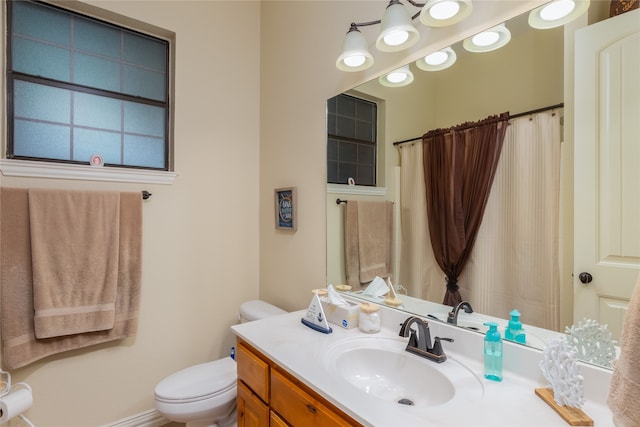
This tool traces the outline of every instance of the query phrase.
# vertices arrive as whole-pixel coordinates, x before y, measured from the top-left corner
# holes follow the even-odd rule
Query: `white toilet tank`
[[[239,319],[241,323],[250,322],[248,321],[258,320],[273,316],[287,313],[286,311],[281,309],[262,300],[252,300],[244,302],[240,306]]]

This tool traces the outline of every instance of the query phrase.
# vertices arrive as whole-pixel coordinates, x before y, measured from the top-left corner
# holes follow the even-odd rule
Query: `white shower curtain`
[[[561,133],[559,112],[547,111],[538,114],[512,119],[506,135],[500,160],[484,216],[473,251],[459,279],[460,292],[464,299],[470,301],[475,311],[506,319],[514,307],[521,312],[524,323],[555,330],[559,327],[559,203]],[[428,235],[424,194],[422,147],[420,143],[400,147],[401,165],[401,205],[402,237],[399,282],[409,289],[411,295],[438,302],[442,301],[446,280],[434,260]]]
[[[406,289],[409,295],[419,298],[440,303],[443,299],[445,289],[446,277],[435,261],[429,236],[424,178],[422,142],[399,145],[401,166],[400,181],[400,217],[401,223],[400,230],[399,281]]]

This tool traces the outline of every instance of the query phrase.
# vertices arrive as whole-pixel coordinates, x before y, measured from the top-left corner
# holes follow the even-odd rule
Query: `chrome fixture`
[[[447,319],[447,323],[455,325],[457,325],[458,314],[460,310],[461,309],[462,309],[467,313],[473,313],[473,310],[469,302],[465,301],[462,301],[453,308],[451,312],[448,313]]]
[[[373,57],[368,49],[368,44],[359,27],[381,24],[381,30],[376,39],[376,48],[382,52],[394,52],[406,49],[416,44],[420,38],[420,34],[411,21],[419,16],[422,23],[427,26],[438,27],[452,25],[469,16],[472,10],[472,0],[429,0],[425,3],[419,3],[412,0],[405,0],[412,5],[420,10],[412,16],[400,0],[390,0],[388,5],[381,19],[373,21],[356,23],[352,22],[342,44],[342,51],[336,62],[336,67],[343,71],[360,71],[368,68],[373,65]]]
[[[416,316],[411,316],[405,320],[400,329],[399,335],[403,337],[410,337],[405,350],[412,353],[438,363],[442,363],[446,360],[446,356],[442,347],[441,340],[453,342],[453,339],[436,337],[432,346],[428,323]],[[410,327],[415,323],[417,326],[417,331]]]

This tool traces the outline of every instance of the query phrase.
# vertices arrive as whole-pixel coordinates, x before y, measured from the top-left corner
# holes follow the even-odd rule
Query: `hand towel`
[[[115,192],[67,191],[59,190],[29,189],[29,203],[36,338],[45,338],[111,329],[115,318],[115,302],[118,267],[119,215],[119,194]]]
[[[344,234],[345,256],[345,269],[347,284],[352,287],[352,290],[358,290],[361,286],[359,274],[359,254],[358,231],[358,205],[356,201],[349,201],[344,208]]]
[[[387,202],[349,201],[345,209],[345,247],[347,283],[353,287],[359,288],[362,284],[371,282],[377,276],[384,278],[391,276],[392,262],[393,208],[393,202]]]
[[[620,339],[620,356],[614,367],[608,399],[608,405],[612,412],[617,427],[628,427],[637,426],[640,422],[640,401],[638,397],[640,393],[640,274],[627,309]]]
[[[31,249],[28,194],[26,189],[8,188],[0,188],[0,326],[2,338],[2,367],[7,370],[20,368],[52,355],[135,336],[137,332],[141,285],[142,247],[142,201],[139,193],[120,193],[120,210],[119,269],[115,309],[116,313],[113,328],[109,330],[44,339],[37,339],[34,330],[34,310],[31,263]]]

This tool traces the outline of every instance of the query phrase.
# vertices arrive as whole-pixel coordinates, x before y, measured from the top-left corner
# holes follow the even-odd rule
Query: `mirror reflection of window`
[[[342,94],[328,100],[327,111],[327,125],[328,129],[327,142],[327,182],[334,184],[347,184],[351,182],[363,186],[376,186],[377,104],[367,100],[348,95]]]

